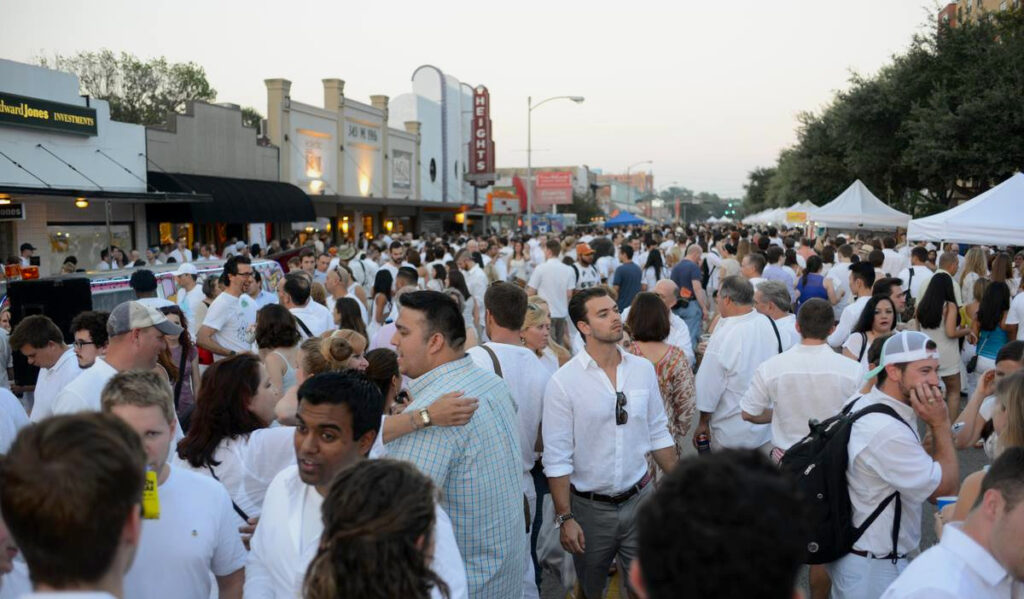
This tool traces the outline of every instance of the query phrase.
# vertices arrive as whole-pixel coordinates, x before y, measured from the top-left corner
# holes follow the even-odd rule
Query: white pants
[[[881,596],[887,587],[899,576],[909,563],[908,559],[899,559],[895,565],[888,559],[877,559],[859,556],[851,553],[838,560],[826,565],[832,582],[830,599],[876,599]]]

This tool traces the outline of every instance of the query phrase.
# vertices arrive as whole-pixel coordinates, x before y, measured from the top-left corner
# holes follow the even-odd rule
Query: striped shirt
[[[511,599],[522,597],[524,564],[526,558],[525,527],[516,409],[505,382],[494,374],[478,367],[466,356],[435,368],[411,382],[409,390],[414,399],[406,411],[417,411],[425,408],[446,392],[459,391],[479,400],[479,406],[469,423],[460,427],[430,427],[399,438],[388,444],[389,457],[410,461],[433,480],[442,492],[441,505],[451,518],[457,543],[465,562],[470,598],[489,599]]]

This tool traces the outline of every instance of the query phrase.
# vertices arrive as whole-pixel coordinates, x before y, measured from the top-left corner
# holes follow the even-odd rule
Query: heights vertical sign
[[[492,128],[489,113],[489,92],[485,86],[479,85],[474,89],[472,111],[471,133],[472,137],[469,146],[469,171],[464,178],[477,187],[485,187],[491,185],[495,182],[495,147],[492,137]]]

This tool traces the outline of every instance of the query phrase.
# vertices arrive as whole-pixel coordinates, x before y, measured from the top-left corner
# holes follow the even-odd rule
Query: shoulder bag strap
[[[234,511],[248,524],[249,518],[246,512],[239,507],[232,498],[231,500]],[[212,477],[219,482],[221,481],[216,475],[212,465],[206,464],[209,470]]]
[[[187,351],[185,346],[179,345],[181,352],[181,356],[179,362],[178,379],[175,384],[173,399],[173,404],[175,407],[175,411],[178,411],[180,396],[185,376],[185,366],[189,352]]]
[[[866,333],[862,332],[860,334],[862,338],[862,347],[860,350],[858,357],[858,362],[862,361],[866,351],[867,347],[867,337]]]
[[[503,377],[501,366],[497,356],[495,352],[489,347],[485,344],[479,345],[489,356],[492,362],[495,374],[501,378]]]
[[[311,331],[300,318],[296,317],[293,315],[299,326],[309,338],[313,338],[314,336]]]
[[[774,331],[775,335],[777,339],[777,353],[783,353],[783,348],[780,333],[777,326],[775,322],[771,317],[766,315],[766,317],[769,321]]]

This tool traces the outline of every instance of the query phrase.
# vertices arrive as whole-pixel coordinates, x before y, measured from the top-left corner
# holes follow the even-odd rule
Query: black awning
[[[281,182],[148,171],[148,183],[159,191],[208,194],[214,201],[209,203],[178,204],[172,203],[147,206],[147,220],[154,222],[235,223],[276,222],[304,222],[317,220],[311,199],[300,189],[292,184]]]

